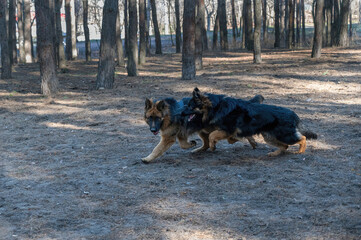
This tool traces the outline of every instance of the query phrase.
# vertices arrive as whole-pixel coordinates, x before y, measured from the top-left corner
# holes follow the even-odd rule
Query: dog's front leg
[[[144,163],[148,163],[153,160],[160,156],[174,144],[176,140],[176,137],[174,136],[163,136],[162,135],[161,140],[157,146],[155,147],[150,155],[144,158],[142,158],[142,160]]]
[[[199,135],[202,140],[202,146],[198,148],[193,150],[192,152],[194,153],[206,151],[209,147],[209,133],[203,132],[199,132]]]
[[[182,149],[186,149],[191,148],[195,146],[196,146],[196,142],[194,141],[192,141],[188,142],[188,137],[181,133],[178,133],[177,136],[180,146]]]

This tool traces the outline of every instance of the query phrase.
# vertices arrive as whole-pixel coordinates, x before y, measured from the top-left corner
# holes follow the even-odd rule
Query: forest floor
[[[58,74],[61,91],[51,102],[40,95],[39,69],[37,64],[17,66],[11,80],[0,82],[0,239],[259,239],[360,239],[361,232],[361,48],[333,49],[322,49],[322,58],[317,60],[310,59],[310,50],[284,51],[263,51],[263,65],[252,64],[252,53],[243,51],[233,52],[209,52],[204,54],[204,69],[198,73],[195,81],[181,81],[181,54],[169,54],[150,57],[145,65],[140,67],[140,77],[127,77],[124,68],[117,68],[115,86],[113,90],[94,90],[98,62],[87,64],[80,60],[70,63],[68,72]],[[232,144],[220,141],[215,152],[193,153],[189,150],[182,150],[177,143],[160,158],[147,165],[141,163],[141,158],[147,156],[158,143],[160,136],[153,136],[143,119],[144,98],[173,97],[179,99],[190,95],[195,86],[203,91],[225,94],[235,97],[247,99],[257,94],[263,94],[266,103],[292,108],[303,119],[304,125],[318,134],[318,140],[310,140],[305,154],[292,154],[298,147],[292,147],[288,154],[273,158],[265,155],[274,149],[265,144],[261,137],[256,137],[258,148],[254,151],[246,141]],[[199,146],[201,142],[197,136],[192,136]]]

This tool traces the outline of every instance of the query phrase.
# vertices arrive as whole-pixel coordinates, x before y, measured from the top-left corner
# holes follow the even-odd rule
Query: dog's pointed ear
[[[152,107],[153,103],[152,104],[152,100],[151,100],[147,98],[146,97],[145,104],[145,109],[148,110]]]
[[[200,91],[197,87],[195,88],[194,88],[193,92],[193,96],[194,98],[198,98],[199,100],[200,96]]]
[[[166,105],[164,100],[162,100],[158,102],[157,101],[156,106],[157,110],[161,112],[165,109]]]

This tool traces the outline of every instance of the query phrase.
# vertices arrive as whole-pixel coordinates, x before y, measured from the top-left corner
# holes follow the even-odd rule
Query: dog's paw
[[[153,159],[149,158],[150,157],[146,157],[141,159],[143,163],[147,164],[151,162]]]

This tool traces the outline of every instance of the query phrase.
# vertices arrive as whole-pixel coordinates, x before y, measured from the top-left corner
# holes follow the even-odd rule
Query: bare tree
[[[305,12],[305,5],[304,0],[301,0],[301,6],[302,22],[302,43],[305,44],[306,42],[306,30],[305,23],[306,19]],[[331,27],[329,30],[330,34],[331,32]]]
[[[341,4],[340,19],[339,18],[340,24],[338,38],[338,46],[344,47],[349,45],[348,36],[348,18],[350,11],[350,0],[343,0]]]
[[[25,63],[25,55],[24,38],[24,34],[23,15],[23,1],[19,1],[21,0],[17,1],[17,14],[18,22],[17,20],[18,30],[18,34],[19,52],[19,62],[21,63]]]
[[[226,2],[225,0],[218,0],[218,4],[219,12],[218,11],[219,17],[220,34],[220,38],[221,48],[223,50],[228,50],[228,40],[227,21]]]
[[[26,63],[32,63],[33,61],[32,50],[32,46],[31,27],[31,17],[30,8],[31,0],[24,0],[24,41],[25,55],[25,59]]]
[[[266,40],[268,38],[267,33],[268,33],[267,24],[268,21],[267,16],[267,9],[268,5],[267,4],[267,0],[262,0],[262,10],[263,26],[262,24],[263,28],[263,40]],[[276,5],[276,0],[275,3],[274,5]],[[276,22],[276,19],[275,20]]]
[[[120,66],[124,66],[124,54],[122,41],[121,36],[120,21],[120,17],[119,8],[117,12],[116,25],[116,40],[117,58],[117,65]]]
[[[5,0],[0,0],[0,36],[1,56],[2,69],[1,74],[1,79],[7,79],[11,78],[11,74],[12,70],[9,53],[8,37],[7,30],[6,17],[7,1]]]
[[[56,43],[56,47],[55,45],[56,51],[56,56],[59,68],[62,69],[66,68],[65,54],[64,50],[63,37],[61,22],[61,8],[63,4],[63,0],[56,0],[55,3],[55,25]]]
[[[146,25],[146,17],[145,19],[146,13],[146,0],[139,0],[139,54],[138,63],[140,64],[144,64],[146,61],[146,29],[145,31]]]
[[[288,34],[288,45],[287,45],[289,49],[292,49],[294,45],[295,41],[294,23],[295,17],[294,12],[295,14],[295,6],[293,0],[289,0],[289,22],[288,27],[289,25]]]
[[[316,3],[315,21],[314,25],[315,25],[313,45],[311,57],[314,58],[319,58],[321,55],[323,29],[324,25],[323,11],[324,5],[324,0],[317,0]]]
[[[262,62],[261,55],[261,36],[262,16],[262,0],[253,0],[254,6],[254,17],[255,21],[254,38],[254,45],[253,49],[254,55],[254,63],[258,63],[257,64]]]
[[[109,89],[113,88],[114,80],[115,63],[116,51],[115,53],[116,45],[116,18],[118,10],[118,0],[105,0],[103,11],[103,16],[101,34],[101,41],[99,59],[98,68],[98,72],[96,84],[96,89]]]
[[[65,0],[65,7],[66,25],[66,56],[67,60],[73,60],[72,55],[73,50],[72,49],[72,35],[73,33],[71,27],[72,22],[71,17],[72,19],[71,10],[71,0]]]
[[[10,61],[12,65],[16,63],[17,63],[17,56],[16,37],[16,17],[15,13],[16,5],[16,0],[9,0],[9,14],[8,29],[9,51]]]
[[[50,13],[53,13],[54,9],[50,9],[49,0],[36,0],[35,5],[37,24],[37,46],[40,68],[41,82],[41,90],[43,95],[51,97],[55,95],[58,91],[58,87],[59,83],[56,74],[56,68],[54,48],[54,43],[53,38],[55,34],[53,22],[53,15]]]
[[[183,40],[182,63],[182,80],[190,80],[194,79],[196,75],[195,60],[195,5],[193,0],[184,0],[184,4],[183,25]]]
[[[237,30],[237,23],[235,11],[235,0],[231,0],[231,6],[232,10],[231,8],[232,16],[232,32],[233,42],[234,46],[236,44]]]
[[[252,0],[244,0],[244,8],[245,16],[244,14],[245,40],[245,44],[247,49],[249,50],[253,50],[253,33],[252,29],[253,23],[252,18],[253,20],[252,13]]]
[[[162,54],[162,49],[161,38],[158,24],[157,13],[156,4],[155,0],[150,0],[152,12],[152,17],[154,30],[155,36],[156,45],[156,49],[155,53],[158,54]]]
[[[180,53],[181,49],[181,31],[180,18],[179,1],[180,0],[175,0],[175,6],[176,24],[176,53]]]
[[[128,61],[127,68],[128,76],[137,76],[138,74],[137,65],[138,59],[137,28],[137,9],[136,0],[129,0],[129,36],[128,57]]]
[[[202,32],[203,28],[202,27],[202,23],[204,23],[202,20],[202,10],[204,11],[204,8],[201,7],[202,3],[204,7],[204,0],[196,0],[196,7],[195,26],[195,62],[196,70],[201,70],[203,66],[202,62],[203,46]],[[204,17],[204,12],[203,13],[203,19]]]
[[[219,11],[217,7],[216,19],[215,20],[213,34],[213,39],[212,43],[213,41],[212,48],[213,50],[217,48],[218,37],[219,25]]]
[[[280,7],[279,0],[275,0],[274,3],[275,21],[274,27],[275,37],[274,47],[277,48],[281,47],[280,46]]]
[[[88,0],[83,0],[83,24],[85,39],[85,54],[86,60],[87,62],[91,61],[91,49],[89,32],[88,21]]]
[[[126,56],[128,56],[128,50],[127,52],[129,41],[129,34],[128,30],[129,32],[128,15],[128,0],[124,0],[124,25],[125,33],[125,37],[124,41],[125,41],[124,45],[126,50],[125,53]]]
[[[76,46],[77,32],[77,24],[76,17],[75,4],[75,0],[73,0],[70,2],[71,10],[70,8],[72,17],[71,20],[71,30],[72,34],[71,35],[72,53],[72,59],[77,59],[77,50]]]

